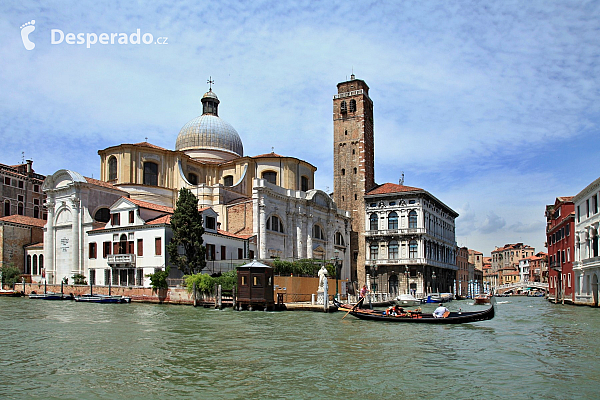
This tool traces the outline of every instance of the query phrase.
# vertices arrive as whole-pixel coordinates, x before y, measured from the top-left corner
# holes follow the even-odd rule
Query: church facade
[[[341,210],[327,193],[314,189],[315,166],[303,160],[273,153],[251,156],[244,155],[242,140],[236,130],[218,115],[220,101],[211,88],[202,98],[202,115],[193,119],[183,126],[177,137],[174,150],[165,149],[146,142],[112,146],[98,151],[101,161],[101,180],[129,194],[129,198],[175,208],[179,188],[187,188],[198,197],[199,207],[209,207],[219,215],[220,229],[234,235],[254,236],[257,252],[256,257],[263,260],[271,258],[290,259],[312,258],[329,260],[337,256],[342,262],[341,279],[350,279],[350,213]]]

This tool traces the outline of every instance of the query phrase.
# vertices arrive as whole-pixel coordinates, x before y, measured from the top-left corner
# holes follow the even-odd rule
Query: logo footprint
[[[20,27],[21,29],[21,35],[24,46],[26,50],[30,50],[34,49],[35,45],[36,44],[29,40],[29,34],[35,30],[35,20],[31,20],[31,21],[24,24]]]

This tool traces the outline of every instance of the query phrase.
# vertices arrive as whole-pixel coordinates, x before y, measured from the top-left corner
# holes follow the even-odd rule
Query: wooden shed
[[[236,303],[239,309],[246,308],[250,310],[257,309],[261,309],[270,310],[274,309],[274,302],[273,271],[272,267],[261,263],[256,260],[247,264],[237,267],[237,298]]]

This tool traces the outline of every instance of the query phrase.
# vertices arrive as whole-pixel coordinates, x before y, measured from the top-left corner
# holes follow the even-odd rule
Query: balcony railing
[[[364,235],[373,237],[374,236],[400,235],[404,235],[425,234],[425,228],[404,228],[402,229],[395,229],[373,230],[367,230]]]
[[[108,264],[124,264],[135,265],[135,254],[120,254],[116,255],[109,255],[107,256],[107,260]]]

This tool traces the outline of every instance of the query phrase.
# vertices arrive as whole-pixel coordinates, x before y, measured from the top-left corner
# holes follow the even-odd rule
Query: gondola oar
[[[364,297],[362,297],[350,310],[346,313],[342,319],[343,320],[348,314],[356,309],[359,305],[360,304],[364,301]]]

